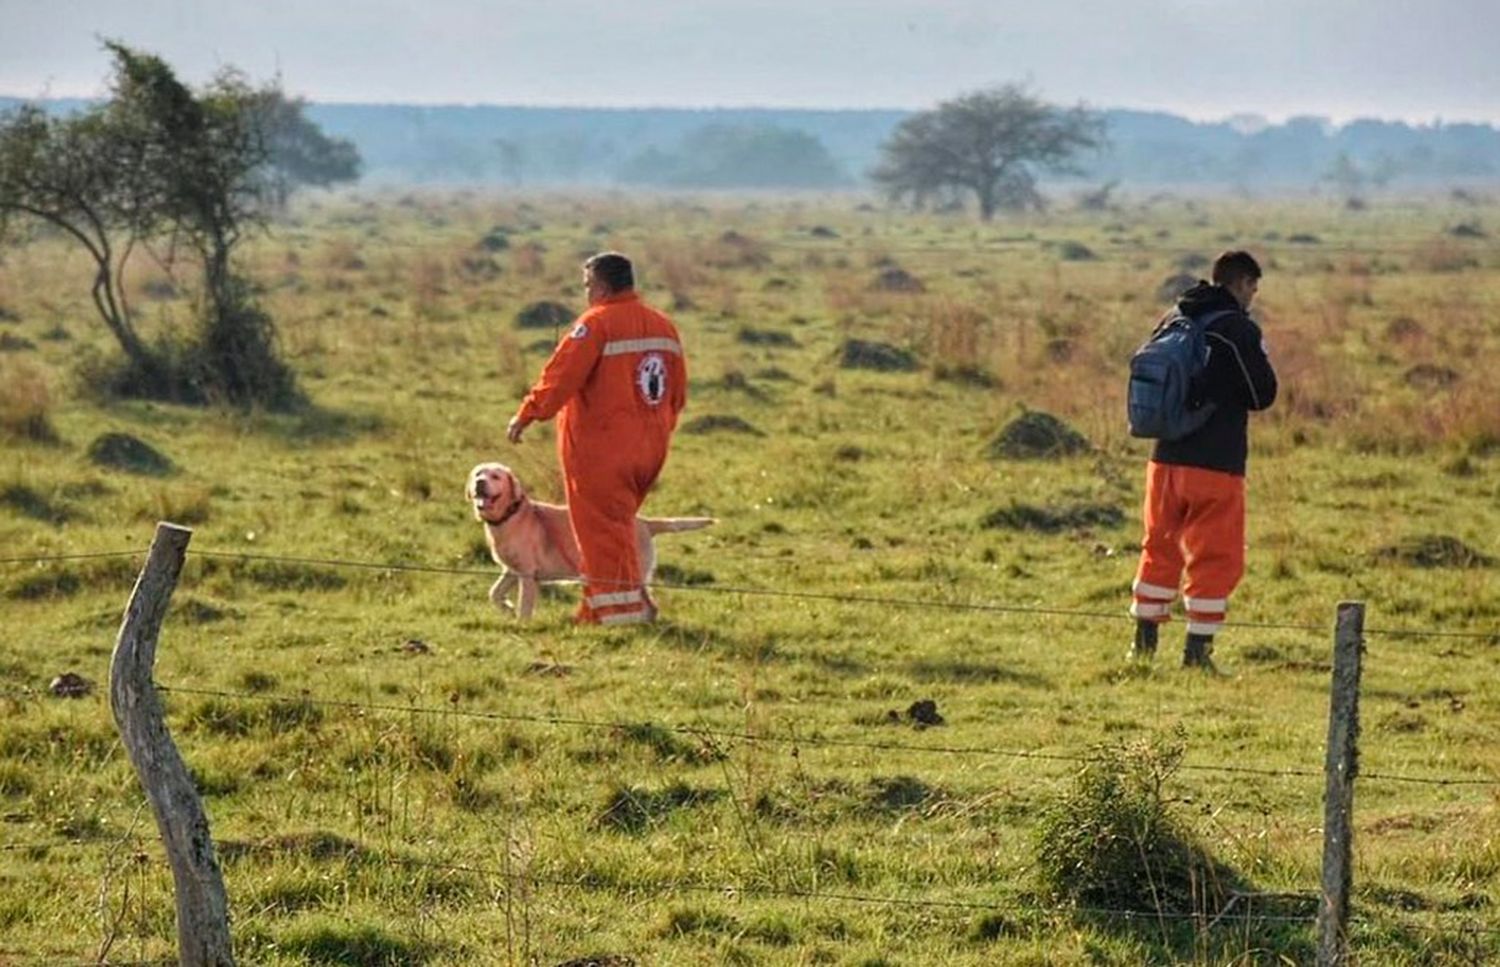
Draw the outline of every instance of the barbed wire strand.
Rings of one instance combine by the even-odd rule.
[[[420,715],[579,728],[594,731],[619,731],[639,727],[640,723],[586,719],[572,717],[389,703],[369,703],[302,695],[236,691],[157,683],[156,687],[163,692],[238,700],[310,704],[314,706]],[[886,752],[895,751],[922,754],[964,755],[1086,764],[1102,761],[1098,755],[994,747],[921,744],[821,737],[766,735],[736,730],[677,725],[660,725],[662,729],[679,735],[702,736],[795,747],[852,748]],[[1239,765],[1183,763],[1178,767],[1187,771],[1250,775],[1283,778],[1321,778],[1324,771],[1307,769],[1273,769]],[[1358,778],[1414,784],[1500,786],[1500,780],[1462,777],[1427,777],[1380,773],[1360,773]]]
[[[1004,902],[871,894],[732,883],[710,883],[677,879],[626,881],[580,876],[545,875],[487,866],[468,859],[441,861],[414,857],[382,856],[378,861],[391,865],[490,876],[514,882],[566,888],[660,895],[704,892],[733,900],[740,897],[805,900],[818,903],[843,902],[896,907],[974,911],[1038,911],[1041,900],[1019,890],[1007,890],[1011,898]],[[1227,921],[1310,924],[1316,921],[1316,915],[1233,913],[1227,908],[1217,913],[1153,910],[1069,905],[1065,909],[1071,914],[1128,920],[1210,921],[1210,926]],[[1428,932],[1451,931],[1488,935],[1500,934],[1500,928],[1471,923],[1455,925],[1410,920],[1399,925]],[[1284,891],[1241,895],[1237,898],[1252,900],[1259,898],[1316,902],[1319,896],[1313,891]],[[1473,915],[1471,911],[1444,910],[1428,912],[1428,918],[1452,918]],[[1350,918],[1351,925],[1377,927],[1386,925],[1366,915]],[[102,847],[104,843],[79,841],[78,845]],[[158,963],[162,961],[115,962],[120,963]]]
[[[147,552],[146,548],[132,550],[124,550],[21,556],[9,557],[0,557],[0,564],[11,564],[44,563],[143,555]]]
[[[982,602],[959,602],[831,592],[794,591],[785,589],[693,584],[653,581],[651,587],[678,591],[772,597],[880,606],[1070,617],[1117,621],[1136,620],[1123,611],[1097,611]],[[209,549],[190,552],[202,557],[364,569],[494,577],[494,569],[363,561],[332,558],[292,557]],[[1452,632],[1421,629],[1389,629],[1365,628],[1365,635],[1425,637],[1448,637],[1500,640],[1500,632]],[[1326,633],[1332,630],[1332,624],[1319,624],[1236,620],[1223,622],[1225,627]]]
[[[741,896],[759,898],[799,899],[820,902],[834,901],[898,907],[976,911],[1028,910],[1037,908],[1038,904],[934,898],[919,896],[881,895],[742,884],[717,884],[680,880],[622,882],[614,880],[597,881],[589,877],[566,877],[519,873],[466,862],[446,863],[407,857],[386,857],[387,861],[398,865],[492,876],[550,886],[659,894],[692,893],[710,893],[730,898]],[[1174,911],[1151,911],[1114,908],[1069,906],[1070,912],[1120,919],[1209,920],[1208,914]],[[1226,913],[1222,919],[1247,919],[1268,921],[1311,922],[1315,917],[1265,916]]]
[[[674,591],[768,597],[887,607],[1082,618],[1117,622],[1135,620],[1123,611],[1099,611],[984,602],[960,602],[832,592],[795,591],[775,588],[694,584],[654,581],[649,586]],[[262,554],[251,552],[206,549],[190,551],[190,556],[221,559],[401,572],[493,577],[495,569]],[[1442,631],[1427,629],[1366,627],[1363,634],[1387,637],[1446,638],[1500,641],[1500,630],[1489,632]],[[1229,628],[1327,633],[1331,625],[1307,623],[1231,620],[1223,623]],[[85,554],[0,558],[0,563],[33,563],[137,555],[145,551],[120,551]]]

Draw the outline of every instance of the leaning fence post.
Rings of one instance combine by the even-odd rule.
[[[1340,602],[1337,611],[1328,734],[1325,765],[1326,782],[1322,878],[1318,925],[1320,934],[1317,962],[1322,967],[1333,967],[1350,963],[1347,929],[1352,881],[1352,824],[1354,781],[1358,771],[1358,704],[1363,648],[1364,603],[1360,602]]]
[[[184,967],[230,967],[234,963],[228,924],[228,902],[209,827],[193,781],[167,729],[159,697],[152,679],[157,640],[169,601],[181,571],[192,530],[161,522],[127,605],[110,666],[110,703],[126,752],[144,788],[166,850],[173,875],[180,965]]]

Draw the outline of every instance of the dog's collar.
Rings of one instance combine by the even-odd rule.
[[[492,526],[500,526],[505,523],[519,511],[525,501],[524,495],[516,498],[497,519],[483,518],[486,523]]]

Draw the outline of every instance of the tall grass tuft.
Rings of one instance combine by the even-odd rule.
[[[28,440],[41,443],[57,443],[59,438],[51,419],[52,398],[45,377],[37,370],[26,363],[16,362],[2,362],[0,366],[0,434],[19,440]]]
[[[1185,748],[1183,732],[1130,743],[1100,746],[1069,789],[1043,810],[1036,840],[1036,867],[1045,891],[1055,898],[1087,907],[1178,913],[1214,913],[1226,902],[1237,877],[1210,857],[1172,811],[1166,789],[1181,764]]]

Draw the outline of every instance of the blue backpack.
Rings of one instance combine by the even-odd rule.
[[[1178,310],[1164,321],[1131,358],[1127,400],[1127,414],[1131,436],[1169,441],[1178,440],[1198,430],[1214,412],[1216,404],[1210,401],[1193,409],[1190,400],[1193,381],[1204,370],[1210,353],[1205,330],[1211,322],[1235,310],[1222,310],[1194,319]]]

